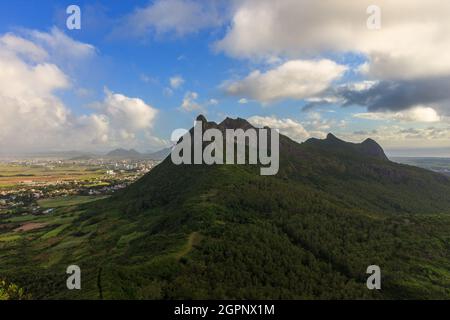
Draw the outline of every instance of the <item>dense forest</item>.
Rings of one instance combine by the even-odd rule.
[[[37,231],[14,243],[0,244],[0,274],[23,288],[35,298],[70,299],[365,299],[450,299],[450,180],[445,176],[415,167],[393,163],[386,158],[381,148],[371,139],[359,144],[346,143],[329,134],[325,140],[311,139],[301,145],[282,135],[280,172],[274,176],[260,176],[258,167],[249,165],[173,165],[169,158],[136,183],[109,199],[59,210],[54,214],[71,221],[54,237],[43,237],[44,231]],[[65,287],[65,268],[73,263],[79,265],[82,271],[82,290],[69,291]],[[368,290],[366,286],[368,265],[379,265],[382,273],[382,290]],[[227,126],[233,127],[234,122],[228,119]]]

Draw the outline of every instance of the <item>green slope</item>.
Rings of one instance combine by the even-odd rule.
[[[176,299],[180,298],[281,299],[335,299],[450,298],[450,182],[448,178],[425,170],[389,162],[374,141],[361,144],[348,144],[330,135],[326,140],[311,140],[300,145],[282,136],[280,172],[275,176],[260,176],[256,166],[228,165],[217,166],[187,165],[175,166],[167,159],[139,181],[114,197],[97,202],[59,209],[54,215],[66,219],[66,226],[53,237],[44,237],[54,226],[32,232],[18,240],[0,243],[0,275],[28,289],[35,298],[79,298]],[[82,291],[65,290],[65,267],[77,263],[82,269]],[[366,267],[372,264],[380,265],[382,272],[382,291],[369,291],[366,287]],[[237,122],[227,118],[226,127],[233,127]]]

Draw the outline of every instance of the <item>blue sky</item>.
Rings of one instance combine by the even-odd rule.
[[[394,154],[411,155],[450,155],[449,96],[445,88],[450,77],[450,64],[440,51],[447,48],[448,36],[434,28],[428,30],[418,24],[423,12],[433,18],[438,26],[448,27],[448,23],[437,10],[423,7],[420,1],[410,1],[412,15],[405,18],[400,6],[380,1],[381,14],[398,20],[381,20],[381,29],[369,30],[366,25],[368,1],[346,7],[337,0],[330,1],[330,11],[319,7],[312,1],[281,0],[277,5],[270,1],[205,1],[183,0],[128,1],[18,1],[0,2],[0,60],[0,65],[11,66],[12,77],[0,77],[0,98],[5,98],[4,121],[8,121],[0,135],[1,149],[10,151],[77,149],[101,151],[116,147],[133,147],[143,151],[159,149],[169,144],[171,132],[178,128],[189,128],[197,114],[204,113],[209,120],[220,121],[227,116],[248,118],[256,125],[271,125],[300,142],[312,136],[322,138],[330,131],[344,139],[357,142],[372,136]],[[81,30],[69,30],[66,26],[66,8],[73,3],[81,8]],[[11,87],[11,82],[22,83],[21,77],[33,79],[43,85],[24,84]],[[51,78],[38,72],[39,66],[57,69]],[[433,39],[441,37],[441,41],[435,51],[430,49]],[[40,49],[45,52],[39,60],[32,57]],[[437,92],[426,93],[428,86]],[[433,62],[433,58],[441,61],[440,66]],[[19,102],[16,94],[25,95]],[[23,136],[17,131],[24,126]]]

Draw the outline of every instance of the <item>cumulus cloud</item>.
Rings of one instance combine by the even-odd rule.
[[[418,106],[411,109],[406,110],[397,112],[376,112],[360,113],[354,114],[354,118],[359,118],[373,120],[379,120],[386,121],[392,120],[406,122],[440,122],[441,118],[436,111],[436,110],[430,107]]]
[[[173,33],[179,36],[195,33],[206,28],[217,27],[223,23],[223,15],[220,14],[221,1],[205,1],[183,0],[157,0],[152,2],[146,7],[136,9],[132,14],[128,16],[124,24],[120,26],[120,31],[139,36],[147,35],[152,32],[159,34]]]
[[[105,88],[105,97],[104,101],[92,105],[101,116],[108,120],[108,124],[113,128],[120,128],[119,130],[120,138],[135,138],[135,131],[144,130],[152,127],[157,114],[157,110],[151,106],[147,104],[142,100],[138,98],[131,98],[122,94],[114,93]]]
[[[325,119],[319,112],[310,112],[305,120],[301,122],[288,118],[279,118],[275,116],[253,116],[248,119],[249,122],[258,127],[270,126],[268,127],[279,129],[281,133],[298,142],[302,142],[311,137],[321,138],[325,138],[328,132],[339,132],[339,137],[347,141],[360,142],[367,138],[374,139],[384,147],[389,148],[403,148],[406,146],[413,146],[417,148],[425,148],[448,147],[448,141],[450,141],[450,127],[447,125],[440,125],[424,127],[413,127],[407,126],[407,122],[403,122],[402,125],[382,125],[375,128],[364,130],[348,131],[346,121],[338,121],[335,119]]]
[[[336,104],[341,104],[345,101],[344,100],[336,95],[326,95],[333,91],[331,88],[325,91],[322,96],[319,96],[305,99],[306,103],[301,110],[306,111],[310,111],[316,107],[325,105]]]
[[[450,10],[450,2],[435,0],[424,2],[420,0],[379,0],[376,4],[381,10],[381,29],[371,31],[366,24],[368,17],[366,10],[373,2],[369,0],[353,1],[344,5],[341,0],[330,0],[325,2],[310,0],[285,0],[281,1],[261,0],[243,0],[234,5],[231,25],[224,37],[215,44],[216,49],[234,57],[251,59],[262,58],[266,61],[278,57],[286,59],[300,58],[304,59],[313,56],[331,56],[353,54],[363,57],[364,63],[358,66],[353,66],[354,70],[367,80],[354,85],[338,85],[312,96],[299,96],[308,100],[303,110],[309,110],[319,105],[334,104],[346,106],[361,106],[366,108],[371,117],[397,119],[401,121],[434,121],[438,119],[447,119],[450,114],[450,52],[450,20],[447,15]],[[263,91],[254,89],[262,86],[252,86],[244,81],[236,83],[230,92]],[[272,99],[271,93],[259,96],[265,100]],[[431,106],[435,113],[429,109],[417,109],[417,106]],[[254,78],[258,79],[259,73]]]
[[[359,94],[362,92],[366,92],[373,87],[379,83],[379,81],[375,81],[363,80],[365,81],[354,82],[350,82],[327,88],[325,91],[318,95],[310,98],[305,99],[306,103],[303,107],[303,111],[310,111],[314,108],[318,106],[328,105],[332,104],[341,105],[350,105],[353,103],[346,99],[347,93],[352,93]]]
[[[419,118],[429,122],[437,121],[447,119],[450,114],[450,77],[440,78],[419,79],[392,81],[385,80],[379,81],[367,81],[356,83],[350,83],[337,86],[328,89],[320,95],[306,100],[307,102],[302,110],[310,110],[318,106],[329,105],[331,104],[345,106],[360,106],[364,107],[368,110],[367,117],[382,119],[391,119],[405,121],[420,121]]]
[[[448,141],[450,138],[450,127],[428,127],[426,128],[412,128],[402,129],[398,131],[400,138],[404,139],[434,141],[440,141],[444,140]]]
[[[450,93],[448,89],[450,84],[450,78],[439,78],[416,80],[394,81],[381,81],[375,85],[364,90],[352,90],[350,87],[340,91],[340,95],[346,99],[346,104],[349,105],[353,104],[357,105],[366,106],[370,111],[385,110],[402,110],[413,107],[418,104],[430,104],[442,102],[450,99]]]
[[[267,126],[273,129],[279,129],[280,133],[285,135],[296,141],[301,142],[305,140],[310,137],[310,135],[300,122],[288,118],[281,119],[271,116],[261,117],[263,116],[254,116],[247,119],[250,123],[257,127],[263,127]]]
[[[68,78],[56,65],[45,62],[43,59],[46,55],[39,55],[39,59],[33,43],[22,38],[18,38],[11,35],[7,35],[0,38],[0,67],[2,71],[0,74],[0,96],[12,99],[25,99],[29,97],[39,97],[45,99],[50,99],[53,91],[59,89],[67,88],[70,82]],[[34,59],[33,63],[27,63],[28,57]],[[13,46],[10,45],[14,42]]]
[[[185,93],[180,109],[187,112],[195,112],[199,111],[204,112],[204,108],[203,107],[198,101],[198,93],[189,91]]]
[[[48,53],[44,49],[30,41],[20,37],[15,36],[14,34],[9,33],[4,35],[0,39],[0,45],[2,49],[2,54],[8,54],[8,53],[12,55],[17,54],[22,57],[26,57],[32,61],[36,62],[43,61],[48,58]]]
[[[71,85],[68,77],[55,65],[45,62],[48,55],[44,50],[28,40],[8,34],[0,37],[0,85],[0,106],[1,110],[0,125],[0,148],[4,150],[9,146],[16,146],[22,143],[38,143],[43,137],[36,133],[35,129],[42,127],[51,135],[55,131],[59,130],[68,117],[68,111],[61,102],[53,93],[58,90],[67,88]]]
[[[58,91],[71,89],[71,79],[50,59],[51,55],[40,43],[12,34],[0,35],[0,105],[1,115],[0,120],[0,149],[4,152],[31,151],[46,149],[77,149],[94,150],[98,148],[104,149],[113,146],[125,144],[135,146],[140,138],[136,135],[149,133],[157,113],[156,109],[137,98],[130,98],[123,95],[106,91],[104,101],[92,105],[96,107],[93,113],[76,116],[58,96]]]
[[[68,36],[58,28],[53,27],[49,33],[35,30],[32,30],[28,32],[32,41],[44,48],[52,55],[52,60],[59,59],[57,60],[63,59],[67,60],[72,59],[81,59],[91,57],[96,54],[96,50],[94,46],[89,44],[77,41]]]
[[[383,125],[369,131],[365,130],[361,130],[350,133],[343,133],[339,135],[344,139],[350,141],[360,141],[368,137],[374,139],[378,142],[385,148],[406,148],[404,146],[418,148],[435,148],[448,147],[448,142],[450,139],[450,126],[444,126],[412,127],[407,127],[396,125]]]
[[[223,39],[216,43],[216,48],[236,57],[305,56],[330,52],[346,53],[351,52],[364,54],[368,60],[365,70],[369,75],[381,79],[404,79],[446,75],[450,74],[450,58],[448,54],[450,47],[450,21],[447,16],[450,11],[450,2],[435,0],[425,2],[421,0],[380,0],[376,3],[382,10],[381,30],[369,30],[366,26],[367,15],[366,10],[374,2],[370,0],[353,1],[344,5],[341,0],[320,1],[308,0],[286,0],[282,1],[262,0],[245,0],[237,3],[233,15],[231,27]]]
[[[224,84],[225,91],[230,95],[237,96],[244,96],[266,103],[289,98],[294,99],[301,99],[313,96],[325,90],[335,80],[342,76],[347,68],[330,60],[323,59],[321,60],[293,60],[286,62],[281,65],[267,71],[263,72],[256,70],[252,72],[245,78],[241,80],[228,82]]]
[[[338,88],[335,92],[343,101],[343,106],[352,105],[366,106],[369,112],[395,112],[409,109],[413,109],[419,106],[433,106],[433,109],[439,114],[446,116],[450,114],[450,89],[450,76],[443,78],[434,78],[414,80],[392,81],[381,81],[372,86],[362,90],[355,90],[348,87]]]

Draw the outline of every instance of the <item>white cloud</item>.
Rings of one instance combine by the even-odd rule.
[[[407,127],[396,125],[382,126],[366,131],[347,132],[339,130],[339,137],[347,141],[359,142],[368,137],[374,139],[384,147],[390,148],[405,147],[415,148],[422,147],[426,148],[437,147],[448,147],[448,141],[450,141],[450,126],[443,126],[416,128]],[[281,133],[298,142],[302,142],[311,137],[324,139],[329,131],[336,133],[337,129],[342,129],[346,127],[345,123],[331,119],[323,119],[319,113],[315,112],[308,114],[308,120],[301,123],[295,120],[287,118],[281,119],[274,116],[254,116],[248,119],[249,122],[258,127],[270,126],[268,127],[279,129]]]
[[[74,40],[54,26],[49,33],[33,30],[29,32],[31,40],[41,47],[46,49],[51,55],[53,60],[61,60],[80,59],[92,57],[96,54],[96,50],[94,46]]]
[[[218,105],[219,103],[220,102],[216,99],[212,98],[213,99],[209,99],[208,104],[208,105],[215,106],[213,105]]]
[[[222,24],[222,18],[214,2],[208,2],[188,0],[156,0],[146,7],[137,9],[134,13],[129,16],[125,24],[122,28],[135,35],[140,36],[144,35],[152,31],[158,34],[173,33],[179,36],[197,32],[203,29],[218,26]]]
[[[240,104],[247,104],[248,102],[249,101],[245,98],[241,98],[238,102]]]
[[[198,93],[189,91],[185,93],[180,109],[184,111],[189,112],[199,111],[204,112],[204,109],[202,105],[197,101],[198,99]]]
[[[348,127],[348,122],[345,120],[339,120],[332,118],[324,118],[320,112],[310,112],[307,115],[307,119],[303,123],[303,124],[310,134],[315,137],[320,138],[325,138],[328,132],[335,132],[344,128]]]
[[[177,75],[178,76],[174,76],[169,79],[170,85],[172,89],[178,89],[185,81],[181,76]]]
[[[21,38],[10,33],[3,35],[0,39],[0,45],[2,48],[2,53],[6,54],[6,53],[22,55],[30,59],[35,62],[41,62],[48,58],[48,53],[43,49],[32,42],[28,40]]]
[[[109,122],[113,127],[117,127],[124,131],[132,132],[145,129],[152,127],[157,114],[157,110],[151,106],[147,104],[142,100],[138,98],[131,98],[122,94],[114,93],[105,88],[105,94],[106,96],[103,102],[93,104],[93,107],[101,114],[108,118]]]
[[[301,123],[297,122],[294,120],[288,118],[284,119],[279,119],[275,117],[271,117],[267,116],[266,117],[258,116],[254,116],[250,118],[249,117],[248,121],[255,126],[259,127],[263,127],[267,126],[273,129],[279,129],[280,133],[285,135],[296,141],[301,142],[305,140],[311,136],[306,130]]]
[[[369,132],[363,131],[359,131],[352,133],[343,133],[339,135],[345,140],[359,142],[363,138],[369,137],[376,140],[378,142],[385,148],[404,148],[405,150],[408,148],[448,148],[448,141],[450,141],[450,127],[444,126],[416,127],[416,128],[393,125],[388,126],[384,125],[374,129]]]
[[[319,112],[309,112],[307,120],[300,122],[289,118],[281,119],[274,116],[253,116],[247,120],[257,127],[270,126],[268,127],[279,129],[281,133],[296,141],[301,142],[311,137],[321,138],[325,138],[328,132],[338,133],[341,138],[347,141],[359,142],[368,137],[374,139],[385,147],[389,148],[406,147],[414,148],[421,147],[427,148],[436,147],[448,147],[448,141],[450,141],[450,127],[447,125],[423,127],[418,127],[414,128],[401,125],[383,125],[376,128],[361,131],[349,132],[341,129],[347,128],[347,121],[332,119],[324,119]]]
[[[119,145],[135,145],[142,142],[140,136],[149,133],[153,125],[157,113],[156,109],[137,98],[131,98],[107,91],[104,101],[92,105],[96,107],[94,113],[77,116],[69,109],[57,95],[58,91],[71,89],[71,80],[50,58],[51,56],[40,44],[12,34],[0,36],[0,96],[0,149],[4,152],[29,151],[48,149],[58,149],[63,150],[73,149],[94,150],[98,148],[103,149]]]
[[[343,88],[347,89],[345,90],[350,90],[355,92],[359,92],[367,90],[371,88],[377,84],[378,82],[379,81],[375,81],[365,80],[366,81],[353,82],[347,83],[338,87]]]
[[[409,109],[397,112],[375,112],[359,113],[352,115],[356,118],[366,119],[373,120],[383,120],[381,121],[391,120],[405,122],[437,122],[441,121],[441,118],[434,108],[425,106],[416,106],[416,107]]]
[[[2,46],[4,38],[0,38],[0,68],[3,72],[0,72],[0,95],[6,98],[17,99],[25,99],[33,97],[46,98],[50,98],[53,91],[69,87],[70,82],[67,76],[55,65],[46,62],[36,63],[28,63],[26,62],[29,53],[33,59],[37,59],[35,53],[30,51],[32,43],[24,39],[16,38],[16,44],[20,43],[23,47],[15,46],[12,51],[9,46]],[[6,36],[11,39],[11,35]]]
[[[245,96],[266,103],[289,98],[296,99],[302,99],[310,97],[320,93],[327,88],[335,80],[342,76],[347,67],[337,64],[330,60],[322,59],[324,60],[293,60],[285,63],[266,72],[262,72],[258,70],[252,72],[245,78],[241,80],[224,84],[225,89],[228,94],[238,96]]]
[[[331,52],[346,53],[350,52],[363,53],[370,62],[363,67],[369,75],[383,79],[402,79],[433,76],[450,75],[450,20],[447,15],[450,10],[450,2],[439,0],[424,1],[420,0],[380,0],[375,3],[382,9],[381,30],[369,30],[366,26],[367,15],[366,10],[368,6],[374,4],[372,0],[353,1],[344,3],[340,0],[319,1],[311,0],[285,0],[281,1],[263,0],[244,0],[236,3],[231,26],[224,38],[216,44],[216,48],[236,57],[269,57],[273,56],[302,57]]]

